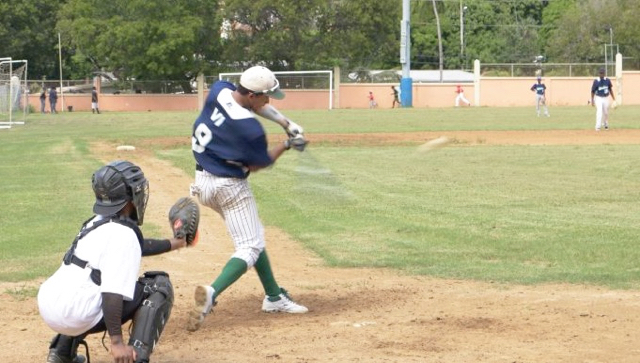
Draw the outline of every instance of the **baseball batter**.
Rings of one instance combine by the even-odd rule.
[[[168,274],[158,271],[145,273],[142,277],[138,276],[142,256],[158,254],[186,246],[185,239],[168,239],[162,240],[144,239],[138,226],[142,225],[148,198],[148,183],[141,169],[128,161],[116,161],[101,168],[93,174],[92,183],[96,199],[93,209],[95,215],[84,223],[57,271],[41,285],[38,294],[38,305],[41,317],[57,334],[50,344],[47,363],[82,363],[86,359],[77,353],[78,345],[87,345],[84,339],[87,335],[107,331],[111,342],[110,350],[114,362],[149,362],[149,358],[169,317],[173,303],[173,290]],[[133,325],[128,343],[123,339],[122,324],[132,319]]]
[[[262,304],[262,311],[269,312],[305,313],[309,310],[292,300],[284,289],[279,286],[274,277],[265,247],[264,229],[259,217],[256,202],[248,181],[249,174],[270,166],[287,150],[293,147],[301,151],[305,143],[302,127],[285,117],[269,103],[269,98],[282,99],[284,95],[274,74],[268,68],[257,66],[244,71],[237,86],[225,81],[218,81],[212,85],[203,109],[193,126],[192,149],[196,162],[195,180],[190,192],[204,205],[211,208],[222,216],[234,244],[235,251],[211,286],[197,286],[195,292],[195,309],[191,311],[186,330],[193,331],[199,329],[206,315],[210,313],[219,295],[242,276],[249,268],[254,267],[266,294]],[[268,150],[266,134],[255,113],[282,125],[290,138]]]
[[[545,116],[550,117],[550,116],[546,102],[546,85],[542,83],[541,77],[537,77],[537,82],[529,89],[535,93],[536,99],[536,108],[537,116],[540,117],[541,105],[543,106]]]
[[[603,125],[605,130],[609,129],[608,119],[609,113],[609,95],[615,102],[615,97],[612,90],[612,83],[610,79],[605,76],[605,69],[600,67],[599,73],[599,77],[594,80],[591,90],[591,104],[596,107],[596,119],[595,130],[599,132]]]

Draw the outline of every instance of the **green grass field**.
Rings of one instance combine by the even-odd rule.
[[[456,145],[426,154],[415,154],[415,145],[386,146],[321,144],[309,146],[308,152],[287,154],[271,169],[254,174],[251,179],[264,222],[281,228],[332,266],[389,267],[410,274],[528,284],[551,282],[590,284],[626,289],[640,287],[640,251],[638,245],[640,210],[640,172],[636,166],[640,149],[640,143],[631,145],[485,146]],[[156,156],[169,160],[191,175],[193,164],[188,137],[196,112],[156,113],[105,113],[99,116],[88,113],[67,113],[56,115],[29,115],[26,124],[0,131],[0,177],[2,181],[2,202],[0,206],[0,281],[22,281],[46,276],[55,270],[80,225],[90,215],[93,198],[90,186],[90,176],[101,164],[90,156],[88,144],[97,139],[116,143],[153,145],[153,139],[184,136],[186,144],[168,147],[158,142]],[[307,133],[364,133],[463,130],[592,130],[595,109],[586,107],[551,108],[552,118],[536,118],[534,108],[494,108],[292,111],[285,113],[305,127]],[[610,123],[617,129],[640,129],[640,107],[617,108]],[[264,124],[269,133],[282,132],[273,124]],[[142,229],[151,234],[160,227],[145,225]]]

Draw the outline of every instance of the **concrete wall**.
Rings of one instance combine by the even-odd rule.
[[[527,78],[481,77],[477,83],[462,84],[467,99],[471,101],[473,106],[504,107],[530,106],[535,104],[535,97],[530,88],[536,82],[536,78]],[[99,99],[100,111],[162,111],[199,110],[198,94],[101,94]],[[391,84],[341,84],[335,93],[334,106],[345,109],[365,109],[369,107],[368,96],[369,91],[373,92],[379,108],[391,108],[393,101]],[[564,77],[542,79],[547,86],[547,105],[552,106],[569,106],[586,105],[590,97],[591,85],[595,77],[574,78]],[[454,83],[413,83],[413,108],[441,107],[453,107],[456,95]],[[329,100],[327,91],[285,90],[287,97],[283,100],[272,100],[273,105],[280,109],[329,109]],[[625,105],[640,105],[640,71],[624,71],[620,79],[612,78],[616,97]],[[90,111],[91,101],[91,94],[64,94],[64,102],[59,97],[57,109],[61,111],[63,102],[65,110],[72,105],[74,111]],[[39,94],[31,94],[28,99],[36,111],[40,110]],[[208,91],[204,91],[204,98]]]

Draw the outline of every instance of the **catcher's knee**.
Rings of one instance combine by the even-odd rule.
[[[136,351],[139,361],[148,361],[149,358],[169,318],[173,304],[174,298],[173,288],[167,273],[157,272],[147,272],[138,280],[145,285],[145,293],[146,297],[136,312],[133,321],[132,330],[130,336],[129,345],[133,346]]]

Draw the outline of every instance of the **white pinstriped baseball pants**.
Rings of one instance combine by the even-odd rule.
[[[195,171],[195,183],[191,185],[192,195],[197,198],[201,204],[211,208],[222,216],[234,243],[235,251],[232,257],[244,260],[247,264],[247,269],[252,267],[265,247],[264,228],[259,218],[257,205],[247,179],[220,177],[211,174],[206,171]]]

